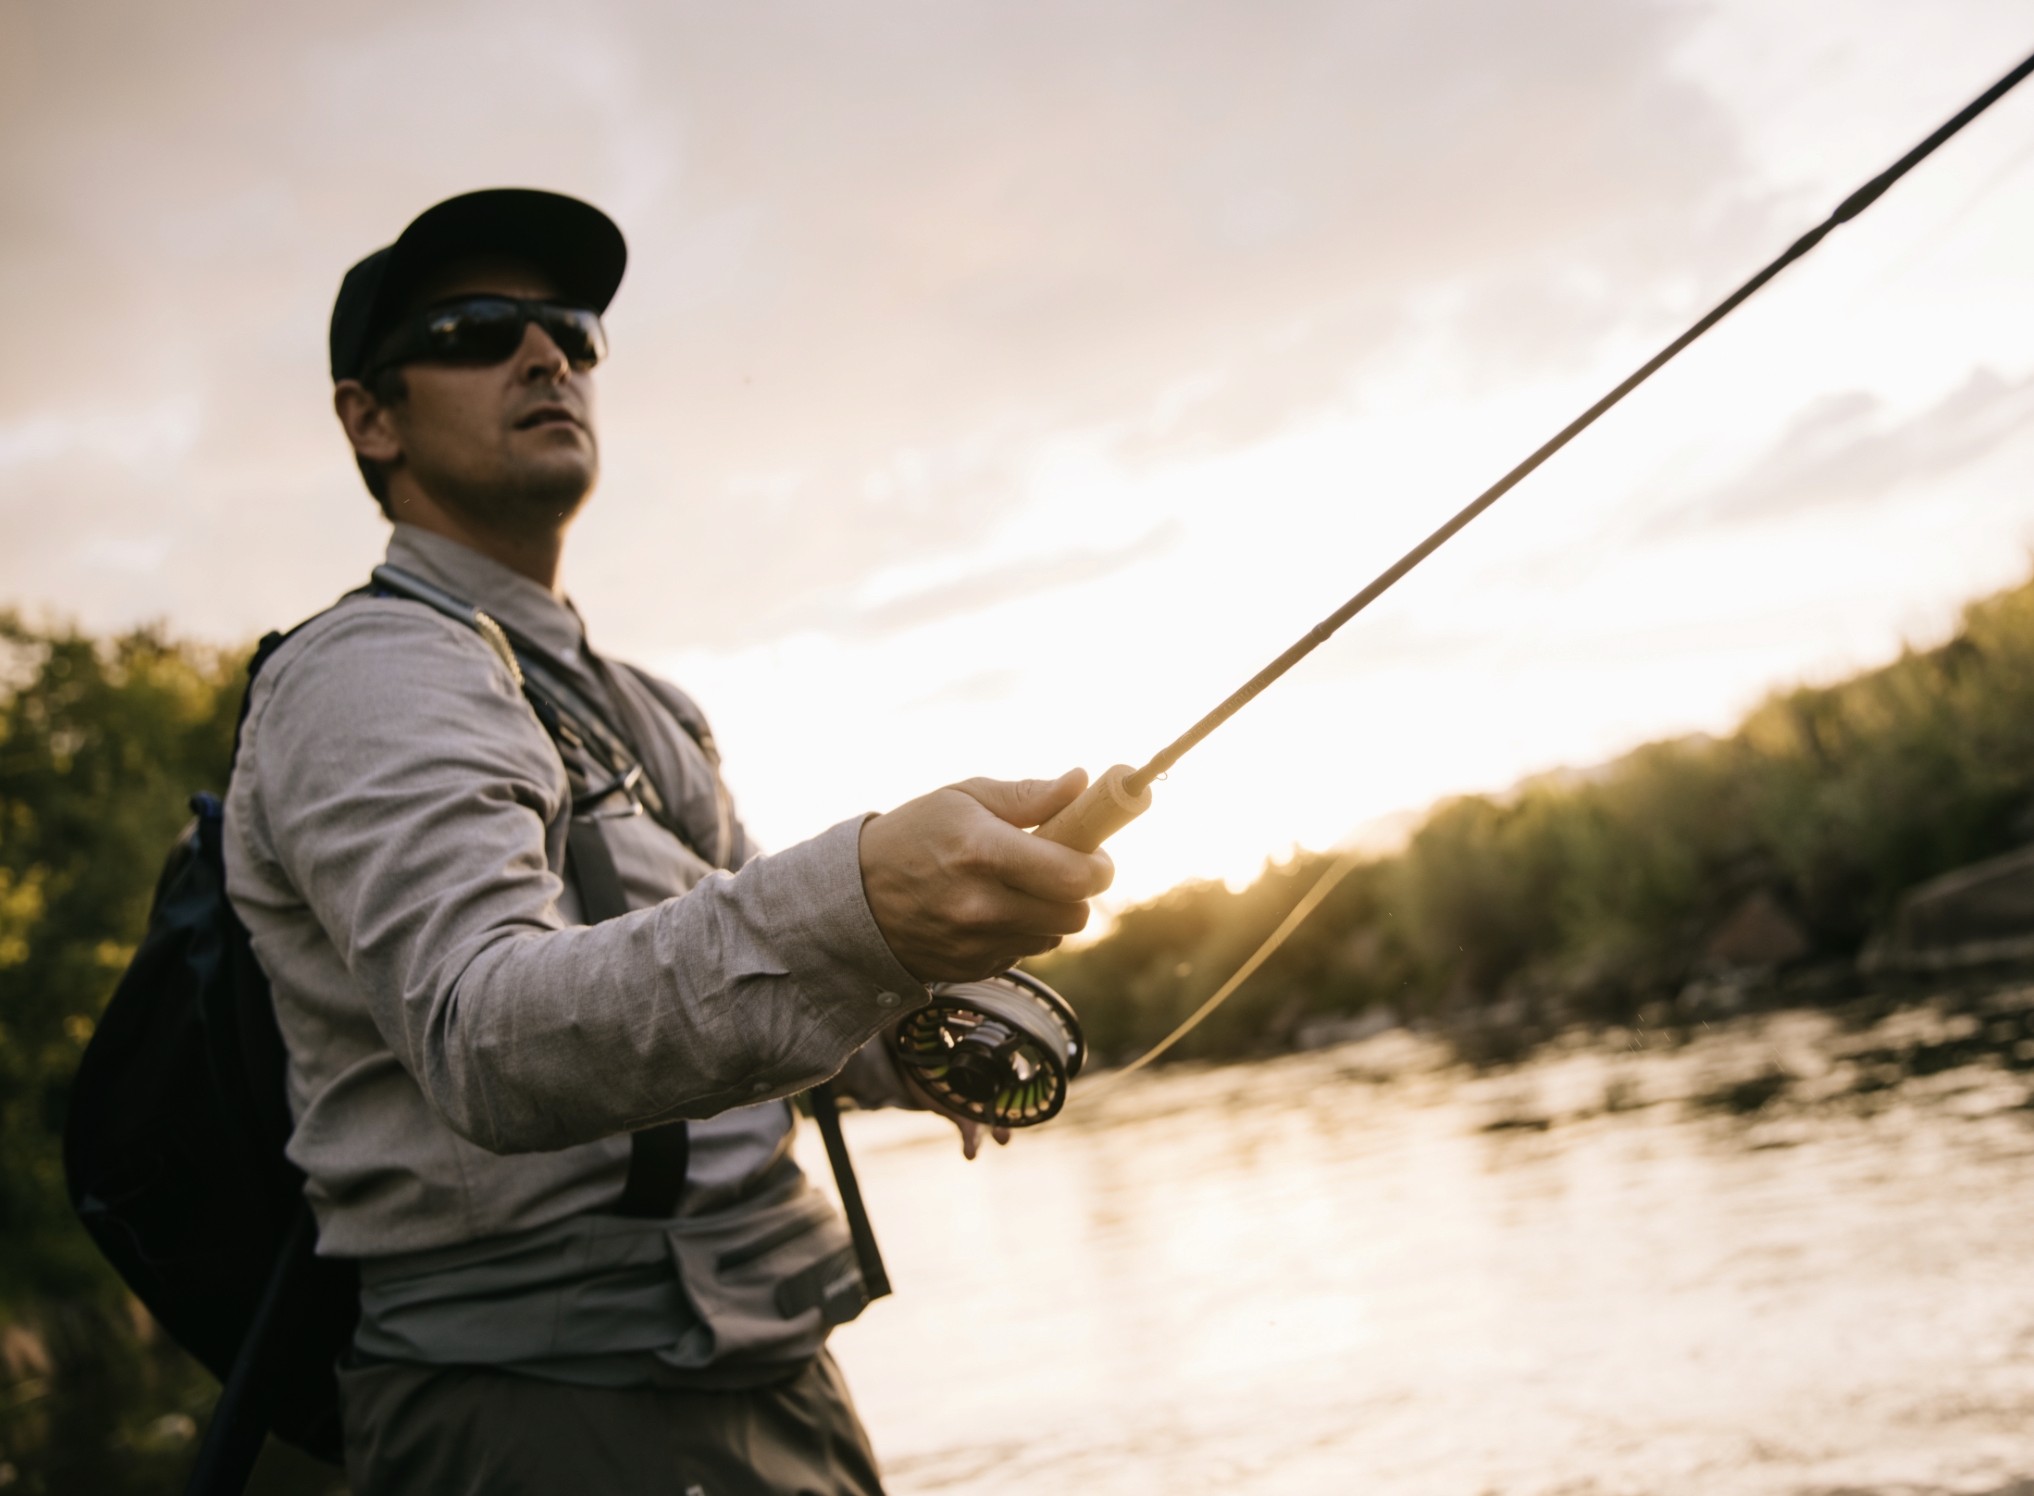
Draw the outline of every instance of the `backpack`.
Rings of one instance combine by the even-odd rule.
[[[304,1175],[284,1156],[292,1125],[285,1094],[286,1055],[268,983],[226,892],[222,798],[203,792],[190,800],[194,818],[173,846],[155,890],[147,930],[88,1043],[73,1086],[63,1143],[67,1188],[81,1222],[105,1257],[169,1336],[222,1381],[222,1393],[190,1484],[190,1491],[239,1491],[269,1431],[330,1464],[342,1460],[336,1367],[358,1320],[358,1274],[352,1262],[315,1256],[316,1227],[303,1196]],[[517,647],[493,619],[417,578],[383,566],[366,592],[418,600],[476,629],[507,662],[572,773],[576,799],[589,767],[607,779],[595,798],[625,786],[656,800],[619,733],[526,647]],[[620,1214],[657,1215],[674,1208],[685,1171],[685,1125],[676,1122],[637,1133]],[[624,912],[620,884],[595,819],[574,817],[565,858],[589,922]],[[888,1290],[839,1136],[831,1096],[813,1096],[872,1297]],[[265,636],[248,667],[249,690],[262,666],[297,629]],[[716,760],[705,726],[674,710],[676,721]]]
[[[98,1248],[170,1337],[228,1386],[251,1327],[262,1322],[264,1355],[239,1378],[254,1403],[244,1454],[249,1465],[267,1428],[323,1460],[339,1463],[340,1441],[335,1365],[357,1318],[357,1276],[351,1262],[317,1258],[303,1176],[283,1154],[292,1128],[283,1086],[286,1058],[267,983],[225,890],[223,800],[204,792],[191,797],[192,820],[171,849],[154,893],[147,930],[93,1032],[74,1081],[63,1138],[66,1182],[74,1209]],[[249,687],[257,672],[289,634],[269,634],[249,664]]]

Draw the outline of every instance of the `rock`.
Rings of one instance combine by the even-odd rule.
[[[1305,1050],[1318,1049],[1368,1039],[1401,1025],[1400,1017],[1392,1007],[1379,1004],[1371,1007],[1356,1015],[1336,1018],[1318,1018],[1299,1024],[1295,1037],[1296,1047]]]
[[[19,1323],[10,1323],[0,1329],[0,1370],[4,1370],[10,1380],[48,1377],[54,1371],[54,1363],[43,1335]]]
[[[1997,963],[2034,961],[2034,845],[1940,876],[1909,891],[1899,902],[1887,933],[1866,956],[1868,966],[1924,971]]]
[[[1721,976],[1699,977],[1685,985],[1676,997],[1676,1006],[1679,1016],[1688,1019],[1699,1019],[1711,1016],[1728,1016],[1740,1012],[1748,1005],[1750,988],[1740,974],[1730,974]]]
[[[1712,933],[1703,950],[1704,964],[1714,969],[1767,968],[1779,966],[1809,954],[1813,948],[1807,933],[1770,892],[1759,890],[1748,895]]]

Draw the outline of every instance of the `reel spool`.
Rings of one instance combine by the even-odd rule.
[[[954,1117],[994,1127],[1021,1128],[1049,1121],[1063,1106],[1070,1082],[1081,1070],[1087,1051],[1077,1016],[1066,1000],[1038,978],[1016,969],[979,982],[934,984],[932,1003],[905,1018],[893,1040],[895,1057],[938,1108]]]

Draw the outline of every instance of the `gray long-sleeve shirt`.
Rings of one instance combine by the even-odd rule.
[[[398,525],[388,560],[483,609],[566,664],[577,687],[613,707],[690,838],[737,871],[717,870],[646,816],[604,825],[634,913],[587,927],[561,871],[571,801],[561,760],[503,663],[480,635],[420,604],[392,598],[353,597],[298,631],[265,666],[254,687],[226,814],[229,889],[272,984],[288,1051],[293,1160],[306,1171],[323,1253],[374,1259],[522,1232],[614,1204],[627,1173],[628,1131],[673,1118],[712,1118],[795,1092],[833,1073],[883,1025],[927,996],[885,945],[861,889],[858,817],[775,855],[751,857],[710,762],[642,682],[591,659],[577,614],[546,589],[445,538]],[[780,1147],[734,1122],[697,1127],[686,1211],[742,1196],[749,1171],[782,1166]]]

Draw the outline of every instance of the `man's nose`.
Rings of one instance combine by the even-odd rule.
[[[523,341],[517,353],[519,375],[528,383],[546,379],[561,383],[571,372],[571,362],[545,330],[534,321],[525,326]]]

